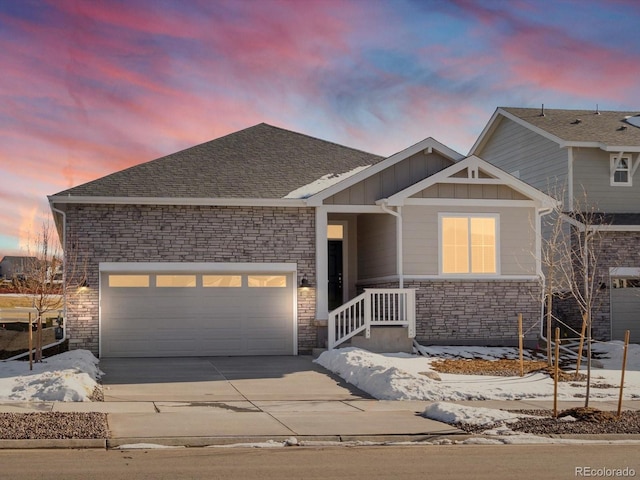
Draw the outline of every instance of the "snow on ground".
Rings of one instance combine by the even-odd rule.
[[[98,359],[94,357],[92,353],[86,350],[74,350],[44,359],[42,363],[33,363],[33,371],[29,371],[29,361],[8,361],[0,362],[0,401],[89,401],[92,394],[102,373],[98,367]]]
[[[441,358],[517,358],[517,350],[513,348],[497,347],[420,347],[426,355],[436,355],[432,357],[404,354],[377,354],[351,347],[321,353],[316,362],[340,376],[348,382],[380,400],[415,400],[438,401],[481,400],[553,399],[553,381],[547,374],[533,373],[520,377],[458,375],[435,372],[431,364]],[[622,341],[595,344],[594,350],[602,356],[598,359],[604,368],[592,368],[592,384],[609,384],[615,388],[591,388],[592,400],[618,400],[623,346]],[[625,376],[625,399],[640,399],[640,344],[630,344],[627,359],[627,368]],[[559,387],[559,400],[578,400],[585,392],[585,382],[560,382]],[[582,371],[586,368],[583,361]]]
[[[424,417],[450,424],[459,423],[483,426],[498,423],[512,423],[517,421],[522,415],[518,415],[507,411],[477,407],[470,407],[451,403],[441,402],[437,402],[427,407],[423,413]]]

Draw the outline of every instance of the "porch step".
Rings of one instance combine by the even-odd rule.
[[[370,338],[367,338],[363,335],[358,335],[351,338],[351,345],[360,348],[376,353],[396,353],[401,352],[408,353],[412,353],[413,349],[413,338],[408,337],[406,327],[400,327],[392,326],[390,327],[372,327]]]

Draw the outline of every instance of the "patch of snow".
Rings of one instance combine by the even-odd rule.
[[[640,127],[640,115],[636,115],[634,116],[626,117],[626,122],[636,127]]]
[[[336,174],[332,173],[325,175],[311,183],[303,186],[287,194],[284,198],[291,199],[305,199],[361,171],[369,167],[370,165],[361,166],[346,172]]]
[[[163,445],[148,443],[139,443],[135,444],[128,444],[120,445],[114,449],[121,450],[146,449],[167,449],[186,448],[183,446],[171,446]]]
[[[98,367],[99,360],[90,352],[86,350],[74,350],[44,359],[41,363],[33,363],[33,370],[29,370],[29,363],[25,361],[10,361],[0,362],[0,401],[6,400],[15,401],[89,401],[97,385],[97,381],[103,374]]]
[[[389,354],[377,354],[361,349],[350,347],[323,352],[315,362],[335,373],[350,383],[380,400],[418,400],[431,401],[553,399],[553,380],[547,375],[539,372],[527,374],[523,377],[515,376],[463,375],[435,372],[431,364],[443,358],[482,358],[487,359],[518,358],[518,349],[508,347],[421,347],[420,350],[429,357],[403,353]],[[619,385],[621,374],[622,342],[610,342],[597,345],[593,348],[605,357],[599,359],[604,368],[595,368],[593,372],[593,382]],[[640,398],[640,344],[629,344],[624,394],[625,399]],[[585,389],[585,382],[560,382],[558,399],[563,400],[581,399]],[[592,389],[591,395],[594,400],[618,400],[618,388],[605,389]],[[583,361],[582,370],[587,369]]]
[[[423,417],[451,424],[456,423],[482,426],[491,425],[498,423],[512,423],[524,416],[501,410],[478,407],[472,407],[443,402],[438,402],[427,407],[422,414]]]

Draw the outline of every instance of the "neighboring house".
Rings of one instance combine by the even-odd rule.
[[[0,263],[0,278],[3,278],[7,280],[24,279],[28,276],[30,272],[33,272],[36,267],[37,261],[36,257],[28,256],[4,256]]]
[[[640,171],[640,112],[590,111],[519,108],[498,108],[469,153],[477,155],[539,189],[562,198],[564,211],[571,212],[584,207],[585,203],[603,213],[603,221],[599,228],[603,236],[603,249],[599,254],[600,271],[596,273],[603,279],[596,312],[593,318],[593,329],[595,337],[603,340],[622,339],[626,328],[638,333],[640,305]],[[580,325],[575,309],[565,312],[571,324]]]
[[[86,348],[102,356],[181,356],[297,354],[325,344],[328,330],[339,331],[332,323],[340,306],[370,288],[415,290],[416,339],[428,343],[516,344],[518,312],[524,314],[528,341],[535,341],[537,332],[531,327],[540,319],[540,265],[535,254],[539,247],[540,211],[554,204],[554,200],[475,156],[465,157],[430,138],[386,158],[264,124],[258,125],[147,163],[141,164],[48,197],[67,254],[86,261],[86,288],[67,294],[67,333],[72,348]],[[379,297],[377,305],[367,307],[392,319],[410,297]]]

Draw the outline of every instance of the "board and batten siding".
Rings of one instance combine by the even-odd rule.
[[[387,214],[366,214],[358,216],[358,274],[359,280],[364,280],[397,274],[396,247],[397,243],[396,236],[396,218]]]
[[[506,118],[502,118],[490,137],[480,150],[475,152],[477,156],[511,174],[517,171],[520,179],[532,186],[544,192],[551,194],[566,184],[568,175],[568,153],[566,149],[560,148],[558,144]]]
[[[499,239],[501,275],[536,275],[535,244],[535,208],[509,207],[446,207],[424,206],[405,206],[403,210],[403,222],[404,260],[403,267],[405,275],[439,275],[439,235],[438,213],[473,214],[499,214]]]
[[[372,205],[379,199],[388,197],[427,177],[432,175],[450,166],[453,162],[435,153],[429,154],[424,152],[420,152],[405,159],[383,170],[328,198],[323,203],[328,204],[353,205]]]
[[[631,186],[610,186],[610,153],[594,148],[574,148],[574,195],[578,203],[584,203],[585,194],[591,206],[596,207],[599,211],[611,213],[636,213],[640,211],[640,169],[635,174]],[[638,154],[634,153],[632,158],[635,159]]]

